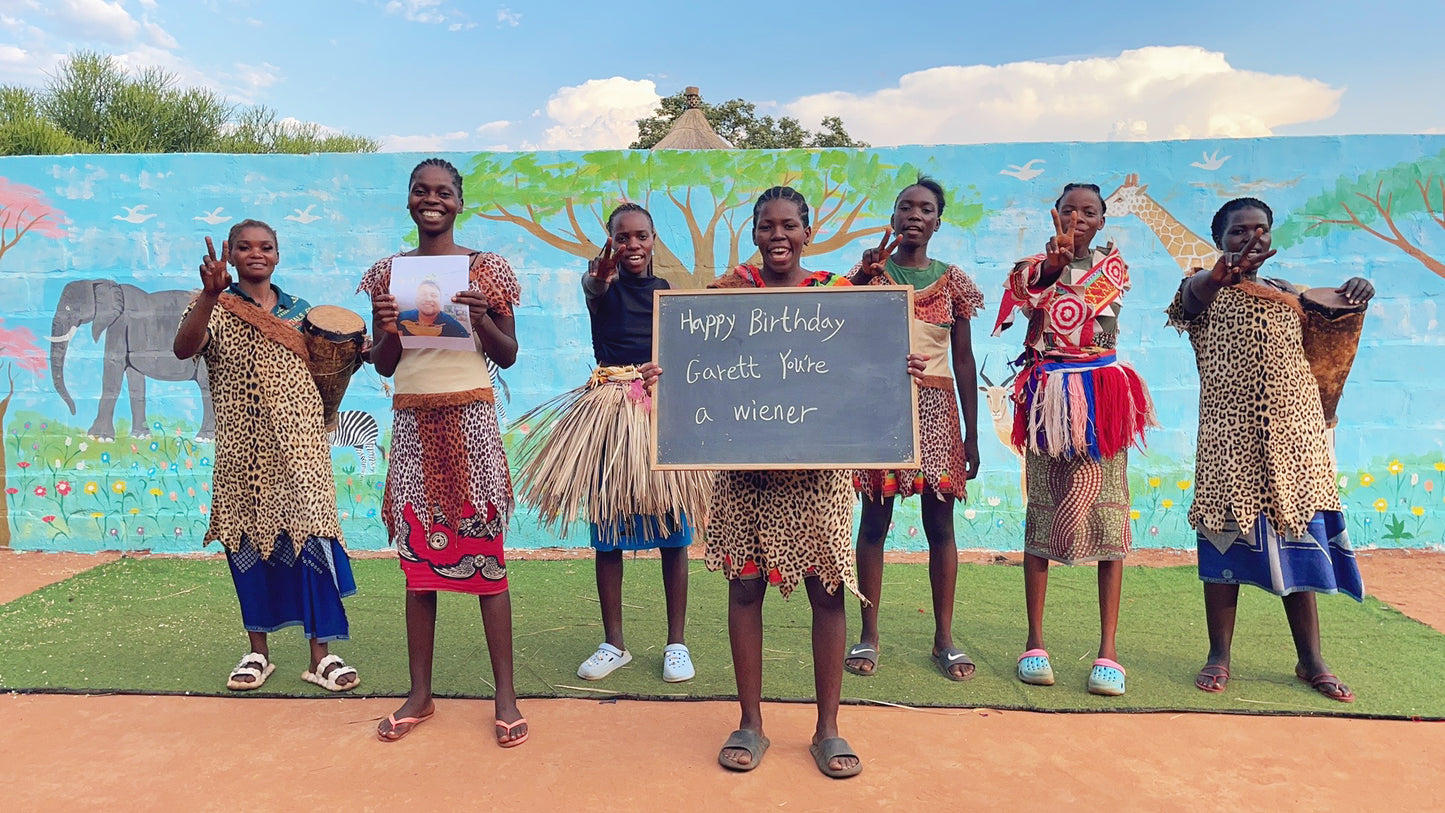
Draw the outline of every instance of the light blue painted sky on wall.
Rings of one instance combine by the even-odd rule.
[[[870,4],[858,2],[612,3],[426,0],[332,0],[300,3],[269,0],[0,0],[0,83],[40,84],[62,55],[83,47],[113,53],[132,65],[162,65],[189,83],[214,87],[236,101],[264,103],[289,116],[384,139],[389,149],[443,150],[618,147],[632,139],[631,123],[664,96],[696,83],[713,102],[740,96],[758,102],[766,113],[798,115],[807,123],[829,113],[841,113],[851,132],[875,145],[1445,131],[1438,79],[1445,70],[1437,33],[1445,27],[1445,6],[1435,0],[1409,0],[1369,6],[1332,0],[1215,7],[1151,2]]]

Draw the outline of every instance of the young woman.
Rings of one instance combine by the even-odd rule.
[[[202,291],[183,315],[172,349],[181,360],[201,355],[206,362],[217,422],[212,512],[205,542],[219,540],[225,549],[251,648],[230,675],[226,687],[240,692],[261,687],[273,671],[266,634],[299,624],[310,643],[310,665],[301,678],[334,692],[350,690],[360,683],[357,671],[328,651],[328,641],[348,639],[348,624],[341,600],[356,590],[339,525],[329,445],[323,425],[321,400],[307,366],[308,352],[298,329],[310,305],[280,289],[271,281],[280,257],[276,232],[265,223],[247,219],[233,226],[218,258],[210,237],[200,267]],[[235,282],[226,268],[228,263],[237,270]]]
[[[1015,391],[1014,446],[1023,452],[1027,491],[1024,568],[1028,629],[1026,648],[1017,665],[1018,680],[1035,685],[1053,685],[1055,677],[1042,637],[1049,563],[1097,562],[1101,633],[1099,648],[1086,685],[1091,694],[1122,695],[1125,691],[1125,670],[1118,662],[1116,635],[1124,561],[1130,546],[1127,450],[1143,440],[1145,427],[1155,425],[1152,405],[1141,377],[1115,355],[1121,299],[1130,286],[1127,267],[1112,244],[1097,251],[1091,243],[1105,223],[1105,203],[1096,184],[1066,184],[1051,213],[1056,233],[1047,243],[1043,253],[1018,262],[1008,276],[994,336],[1010,325],[1016,309],[1029,320]]]
[[[1201,389],[1194,499],[1187,517],[1197,533],[1199,575],[1203,583],[1210,650],[1195,684],[1205,692],[1223,692],[1230,676],[1230,654],[1240,584],[1251,584],[1281,596],[1298,657],[1295,675],[1328,698],[1351,703],[1356,695],[1330,671],[1322,656],[1315,593],[1344,593],[1362,601],[1363,585],[1346,532],[1316,379],[1305,356],[1298,290],[1283,280],[1259,278],[1257,269],[1276,252],[1270,249],[1273,215],[1267,204],[1252,197],[1228,201],[1213,217],[1211,236],[1223,255],[1210,271],[1196,271],[1183,282],[1167,312],[1170,325],[1189,333],[1196,357]],[[1370,281],[1355,276],[1335,290],[1350,304],[1366,303],[1375,293]]]
[[[407,205],[419,234],[418,248],[397,256],[461,255],[470,257],[470,289],[452,295],[451,301],[468,306],[477,351],[401,347],[398,329],[399,306],[389,291],[392,256],[377,262],[364,276],[358,289],[372,295],[376,342],[369,356],[383,376],[394,376],[393,444],[383,500],[383,516],[406,578],[406,618],[411,689],[404,704],[378,726],[377,734],[384,741],[397,741],[433,715],[432,666],[438,590],[478,595],[495,686],[495,738],[502,747],[518,746],[528,738],[527,725],[517,706],[513,678],[511,610],[503,551],[503,533],[514,506],[511,484],[496,415],[487,360],[508,369],[517,357],[513,309],[520,299],[520,287],[511,268],[503,257],[458,246],[454,238],[454,221],[463,204],[462,178],[450,163],[433,157],[422,162],[412,171]]]
[[[741,712],[740,728],[730,736],[719,753],[719,763],[729,770],[748,771],[756,768],[770,743],[764,733],[761,711],[762,677],[762,607],[768,584],[776,584],[786,598],[799,583],[804,582],[813,614],[812,635],[817,721],[810,749],[819,771],[832,778],[858,775],[863,765],[836,727],[847,628],[841,586],[858,595],[850,547],[853,491],[850,472],[829,470],[721,471],[715,479],[706,543],[706,562],[709,570],[722,570],[729,581],[728,628]],[[742,265],[712,282],[713,288],[808,287],[850,284],[846,278],[826,272],[808,272],[800,262],[811,235],[808,206],[803,196],[791,187],[772,187],[755,202],[753,238],[762,258],[761,267]],[[921,378],[927,358],[908,355],[909,373]],[[654,364],[646,371],[649,381],[662,373]]]
[[[608,220],[609,239],[581,279],[591,322],[592,341],[598,366],[586,385],[542,405],[520,420],[533,426],[519,451],[523,498],[538,510],[542,522],[565,529],[586,505],[605,640],[578,668],[579,678],[598,681],[633,660],[622,636],[623,551],[660,548],[668,630],[661,674],[665,682],[683,682],[695,676],[695,668],[684,638],[688,580],[687,552],[693,538],[691,525],[705,520],[710,478],[702,472],[652,472],[649,464],[651,400],[641,380],[652,355],[653,291],[671,287],[651,271],[655,230],[650,214],[637,204],[625,203],[614,210]]]
[[[976,666],[954,643],[952,629],[958,559],[953,524],[954,500],[966,497],[966,481],[978,475],[976,363],[972,351],[970,321],[984,301],[973,279],[961,269],[927,256],[928,241],[938,231],[945,206],[944,189],[931,178],[922,176],[898,195],[890,225],[877,249],[869,249],[849,276],[853,284],[909,285],[916,289],[912,350],[931,359],[919,389],[918,405],[921,442],[921,469],[909,471],[859,471],[855,480],[863,499],[857,546],[858,577],[863,595],[861,641],[849,649],[845,669],[865,677],[875,673],[879,655],[878,617],[882,586],[884,542],[891,522],[895,496],[921,495],[922,520],[929,547],[929,570],[935,626],[932,659],[947,678],[959,681],[972,677]],[[959,403],[963,412],[963,432],[959,423]],[[898,235],[890,245],[890,232]]]

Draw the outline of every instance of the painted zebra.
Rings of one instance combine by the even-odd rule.
[[[499,390],[501,397],[495,399],[495,407],[499,428],[505,433],[508,421],[507,413],[504,404],[504,400],[510,402],[510,391],[508,386],[501,376],[501,369],[489,356],[486,360],[490,377],[494,384],[494,396]]]
[[[333,448],[351,447],[355,449],[360,463],[359,473],[368,474],[375,471],[379,445],[379,427],[374,417],[363,411],[349,410],[339,412],[337,429],[329,433],[328,439]]]

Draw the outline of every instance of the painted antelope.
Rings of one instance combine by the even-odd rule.
[[[985,395],[986,403],[995,433],[1002,445],[1020,460],[1020,484],[1022,500],[1027,503],[1026,475],[1022,453],[1012,445],[1013,406],[1010,386],[1018,373],[1012,373],[999,384],[995,385],[986,375],[984,371],[987,361],[987,356],[979,369],[979,376],[987,386],[980,386],[979,390]]]

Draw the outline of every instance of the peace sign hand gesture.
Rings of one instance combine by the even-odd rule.
[[[869,248],[864,251],[860,265],[861,276],[868,278],[876,277],[883,274],[889,257],[899,244],[901,237],[895,238],[890,245],[891,228],[885,228],[879,244],[876,248]]]
[[[209,253],[203,255],[199,270],[204,294],[214,297],[225,291],[232,283],[225,258],[229,253],[229,245],[227,241],[223,241],[220,258],[218,258],[211,238],[206,236],[205,241]]]
[[[610,237],[597,257],[590,261],[588,267],[588,275],[597,281],[606,284],[614,280],[618,273],[615,260],[612,252],[613,244]]]
[[[1047,274],[1053,274],[1061,272],[1074,259],[1075,241],[1073,232],[1064,228],[1058,211],[1054,209],[1051,213],[1055,234],[1046,244],[1045,253],[1042,270]]]
[[[1224,252],[1210,271],[1210,281],[1221,287],[1228,287],[1239,283],[1246,274],[1253,274],[1268,259],[1277,254],[1275,249],[1266,252],[1258,254],[1251,253],[1265,233],[1262,228],[1256,230],[1244,247],[1237,253]]]

